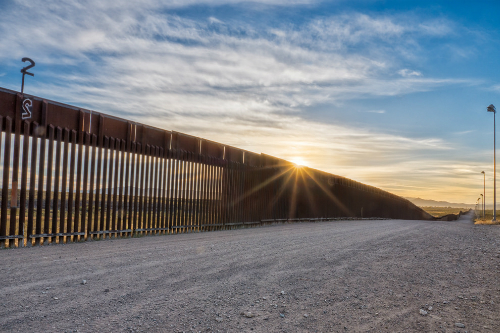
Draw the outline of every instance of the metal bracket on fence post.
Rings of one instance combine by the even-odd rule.
[[[29,58],[25,57],[21,59],[23,60],[21,61],[25,62],[27,61],[31,63],[30,65],[25,67],[21,69],[22,77],[22,81],[21,94],[23,94],[24,88],[24,78],[26,74],[31,75],[29,76],[34,76],[34,74],[29,72],[27,72],[27,70],[34,67],[35,66],[35,62]]]

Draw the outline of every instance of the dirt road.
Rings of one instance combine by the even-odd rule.
[[[136,238],[6,250],[0,250],[0,332],[218,332],[412,332],[500,332],[500,228],[495,226],[475,226],[467,218],[452,222],[385,220],[341,221],[314,223],[300,223],[230,231]]]

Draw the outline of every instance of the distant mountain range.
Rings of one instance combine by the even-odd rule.
[[[465,208],[469,209],[469,208],[473,209],[475,206],[474,204],[456,203],[452,203],[445,201],[425,200],[427,199],[416,198],[406,197],[407,201],[408,200],[417,206],[422,207],[442,207],[461,208]]]

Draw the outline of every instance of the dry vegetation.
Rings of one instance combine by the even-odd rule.
[[[493,216],[493,210],[487,210],[486,209],[484,218],[483,219],[482,212],[483,211],[476,211],[476,216],[474,220],[475,225],[476,224],[491,225],[499,225],[500,223],[498,222],[494,223],[492,222]],[[500,211],[497,210],[496,214],[497,218],[497,222],[499,218],[500,220]]]
[[[423,210],[435,217],[441,217],[445,215],[452,214],[458,214],[461,212],[459,211],[465,212],[469,210],[470,209],[465,208],[461,208],[441,207],[431,207],[425,206],[420,208],[424,209]]]

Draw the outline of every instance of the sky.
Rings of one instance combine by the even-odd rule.
[[[486,203],[493,204],[493,114],[486,111],[488,104],[500,104],[499,56],[500,52],[500,1],[310,0],[271,0],[249,1],[227,0],[144,0],[140,1],[72,0],[0,0],[0,87],[20,91],[22,57],[34,59],[33,77],[26,77],[26,93],[140,122],[165,129],[186,133],[259,153],[265,153],[381,188],[400,196],[474,204],[483,190],[483,169],[486,173]]]

